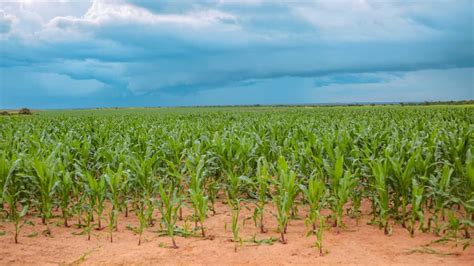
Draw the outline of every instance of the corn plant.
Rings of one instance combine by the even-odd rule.
[[[8,219],[14,223],[14,241],[17,245],[19,233],[21,229],[26,222],[21,223],[21,219],[27,214],[29,206],[22,201],[22,199],[25,195],[26,190],[20,176],[16,173],[18,165],[21,160],[14,160],[14,157],[12,160],[8,160],[3,156],[0,166],[0,174],[2,174],[3,185],[2,188],[2,199],[8,206]],[[18,205],[21,205],[20,211],[18,211]]]
[[[20,162],[20,160],[15,158],[8,159],[5,152],[2,152],[0,159],[0,189],[2,189],[2,193],[0,195],[0,211],[5,211],[4,206],[3,207],[5,200],[3,193],[4,188],[5,189],[7,182],[11,175],[15,174],[14,173],[17,169]]]
[[[53,153],[46,159],[34,158],[31,164],[33,168],[34,172],[30,177],[32,182],[37,190],[38,197],[37,199],[41,213],[42,223],[47,226],[46,230],[43,232],[47,235],[51,235],[51,231],[49,225],[49,220],[52,216],[53,198],[55,191],[55,189],[58,183],[58,178],[56,173],[57,167],[57,163]]]
[[[428,195],[432,201],[433,207],[432,211],[432,215],[428,221],[428,229],[431,230],[433,223],[433,227],[434,233],[439,237],[442,226],[440,220],[445,220],[445,215],[446,209],[452,201],[451,200],[452,188],[450,185],[452,176],[454,171],[448,164],[444,164],[443,169],[440,175],[433,176],[428,180],[429,184],[428,189],[429,187],[430,191]]]
[[[344,157],[341,155],[337,155],[335,163],[331,166],[327,161],[325,167],[330,174],[331,188],[331,195],[329,199],[332,202],[331,207],[334,213],[335,217],[335,225],[339,230],[343,225],[342,221],[343,215],[344,206],[348,201],[353,189],[356,187],[358,180],[357,178],[353,176],[350,170],[344,170]]]
[[[256,192],[257,201],[256,206],[253,217],[255,225],[259,227],[262,234],[267,232],[264,225],[264,211],[268,196],[267,195],[269,192],[269,187],[271,179],[269,172],[269,168],[267,160],[263,157],[258,160],[257,169],[256,179],[257,193]]]
[[[157,184],[157,180],[155,179],[157,159],[158,155],[154,154],[155,155],[148,155],[144,157],[129,157],[129,166],[132,170],[132,176],[130,182],[134,185],[135,193],[139,195],[144,200],[148,202],[142,203],[140,199],[139,205],[147,206],[145,208],[140,208],[140,211],[144,211],[144,218],[146,219],[149,226],[153,226],[154,224],[153,211],[154,213],[154,197],[156,193]]]
[[[109,212],[109,222],[108,226],[110,238],[110,241],[113,242],[113,237],[112,233],[113,229],[118,230],[118,214],[120,210],[121,204],[121,191],[123,180],[124,174],[122,169],[122,165],[120,165],[118,170],[115,172],[108,168],[105,175],[105,179],[108,189],[107,197],[111,203],[112,207]]]
[[[240,228],[239,223],[239,217],[241,208],[240,203],[240,199],[237,198],[233,203],[234,207],[232,208],[231,215],[231,221],[232,237],[233,235],[232,240],[235,244],[234,248],[236,252],[237,250],[237,243],[242,243],[242,240],[239,235]]]
[[[57,192],[60,200],[59,204],[62,212],[62,215],[65,227],[69,227],[68,220],[71,214],[70,209],[71,201],[73,193],[73,189],[74,183],[71,174],[64,166],[60,165],[60,169],[61,174],[59,177],[59,181],[57,187]]]
[[[318,249],[320,254],[320,256],[323,256],[324,255],[323,248],[323,235],[325,228],[325,217],[320,215],[318,218],[319,220],[319,225],[316,230],[316,237],[315,245]]]
[[[189,197],[194,209],[194,217],[196,222],[199,221],[201,229],[202,236],[206,237],[204,225],[204,221],[207,215],[208,207],[208,198],[204,192],[204,186],[203,182],[205,178],[204,175],[204,167],[205,161],[203,156],[198,161],[196,166],[192,165],[188,159],[187,166],[190,171],[191,177],[190,175],[189,190]]]
[[[186,190],[185,188],[186,184],[184,178],[185,180],[185,167],[179,167],[179,165],[169,160],[166,160],[167,168],[168,168],[167,173],[171,178],[172,183],[177,189],[177,195],[180,197],[185,197]],[[218,184],[216,181],[215,184],[209,185],[208,191],[210,191],[214,189],[218,190]],[[183,220],[182,208],[181,204],[178,208],[179,216],[179,220]],[[181,157],[178,155],[175,156],[177,156],[176,160],[180,161]],[[214,207],[212,207],[212,211],[215,213]],[[216,199],[214,198],[211,200],[213,201]],[[212,206],[214,206],[214,203],[212,203]],[[217,191],[214,192],[217,194]]]
[[[412,191],[411,208],[412,206],[411,214],[409,232],[410,230],[410,235],[413,237],[415,229],[415,223],[418,219],[419,223],[419,228],[420,230],[424,230],[424,215],[422,207],[424,199],[424,187],[418,183],[416,179],[413,179],[412,184]]]
[[[278,229],[280,233],[280,243],[286,244],[287,242],[284,236],[287,231],[288,222],[291,214],[290,214],[297,192],[296,173],[289,169],[288,165],[284,157],[280,156],[278,160],[278,178],[276,182],[276,189],[277,193],[273,196],[273,200],[275,204],[277,209],[277,213]]]
[[[86,216],[84,228],[84,231],[87,235],[88,240],[92,239],[91,238],[91,232],[92,232],[94,216],[93,217],[94,211],[94,204],[90,199],[86,204],[82,205],[83,211],[85,212]]]
[[[139,236],[138,243],[138,245],[141,245],[142,241],[142,235],[146,227],[149,225],[147,217],[147,209],[151,207],[147,205],[150,204],[150,201],[143,198],[139,198],[137,203],[136,201],[135,211],[139,221],[139,224],[136,230]]]
[[[228,204],[231,209],[231,227],[233,235],[232,241],[236,243],[241,243],[242,241],[239,235],[240,228],[238,223],[240,214],[241,206],[240,207],[241,202],[241,198],[240,192],[243,186],[244,180],[248,181],[244,176],[240,176],[233,171],[226,171],[227,180],[226,189],[227,198]]]
[[[466,238],[472,238],[469,232],[470,228],[474,227],[474,167],[474,157],[471,153],[471,150],[468,150],[466,157],[466,163],[464,173],[464,177],[462,180],[462,184],[464,188],[461,198],[463,199],[462,203],[464,210],[464,219],[462,219],[461,223],[464,229],[464,234]]]
[[[87,183],[86,185],[89,192],[89,199],[90,205],[96,214],[97,216],[98,228],[97,226],[98,231],[103,229],[101,221],[102,221],[102,217],[105,206],[105,200],[107,196],[107,185],[106,180],[104,175],[100,175],[100,177],[96,178],[90,173],[86,172],[86,179]]]
[[[209,180],[207,183],[207,193],[210,204],[209,208],[212,213],[212,215],[215,215],[216,214],[216,210],[215,205],[218,193],[220,189],[220,185],[219,181],[214,178],[209,178]]]
[[[77,222],[76,227],[80,228],[84,227],[83,220],[83,214],[85,211],[85,206],[87,205],[88,195],[87,191],[85,188],[84,183],[83,183],[79,180],[74,179],[74,184],[72,188],[72,206],[71,210],[77,218]],[[79,175],[75,175],[79,178],[81,178],[81,176]]]
[[[385,234],[391,234],[391,229],[389,225],[389,200],[390,202],[388,187],[388,178],[387,174],[388,170],[388,165],[387,161],[382,161],[377,160],[372,163],[372,171],[374,176],[374,180],[373,184],[374,188],[374,201],[378,208],[378,216],[380,220],[380,227],[384,229]]]
[[[407,226],[406,225],[407,211],[407,205],[409,201],[410,190],[412,186],[412,178],[414,177],[415,165],[415,155],[412,155],[405,164],[401,161],[394,158],[394,156],[387,155],[388,158],[391,164],[391,171],[393,172],[394,178],[393,184],[394,188],[392,189],[397,193],[396,197],[394,201],[395,209],[398,213],[398,208],[401,203],[402,212],[399,218],[403,227]]]
[[[300,186],[304,196],[305,201],[307,202],[310,208],[309,211],[308,216],[306,220],[306,224],[312,225],[312,231],[315,232],[317,231],[316,224],[320,219],[320,212],[323,201],[326,193],[326,189],[324,181],[320,177],[319,179],[314,172],[309,178],[307,186],[301,185]]]
[[[176,223],[178,219],[178,211],[182,204],[182,198],[178,196],[177,192],[178,188],[174,187],[171,183],[166,190],[161,183],[160,184],[159,189],[160,203],[158,204],[162,219],[162,221],[166,227],[167,234],[171,238],[172,242],[173,248],[178,248],[175,241],[174,234]]]

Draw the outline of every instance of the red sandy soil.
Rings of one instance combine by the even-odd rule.
[[[363,213],[358,224],[355,219],[347,217],[344,220],[346,227],[338,235],[335,228],[326,229],[324,236],[324,249],[326,253],[322,258],[314,246],[315,236],[306,237],[307,228],[303,219],[291,220],[288,228],[287,245],[276,242],[272,245],[245,242],[234,251],[235,243],[230,241],[232,234],[230,227],[230,208],[222,203],[217,203],[217,214],[208,218],[205,222],[208,234],[214,236],[213,240],[196,237],[176,237],[178,249],[167,248],[171,245],[170,237],[157,235],[158,226],[150,227],[144,232],[142,245],[138,246],[138,236],[126,228],[126,225],[137,225],[138,221],[133,213],[127,218],[122,215],[119,219],[119,231],[114,233],[114,242],[110,243],[107,229],[100,231],[94,230],[92,238],[89,242],[86,235],[72,235],[82,231],[75,227],[65,228],[58,217],[52,227],[52,238],[40,234],[45,228],[38,217],[29,217],[36,226],[26,225],[22,229],[18,244],[13,244],[13,226],[9,223],[0,222],[0,231],[6,231],[6,235],[0,236],[0,265],[23,264],[185,264],[252,264],[278,265],[283,264],[375,264],[379,265],[396,264],[439,264],[474,265],[474,246],[462,251],[462,244],[455,247],[453,242],[441,244],[431,244],[430,247],[436,254],[421,252],[423,246],[437,239],[433,234],[417,232],[414,238],[410,237],[407,230],[398,225],[393,225],[393,236],[387,236],[376,226],[367,224],[370,218],[368,214],[369,207],[367,203],[363,204]],[[278,238],[279,234],[276,230],[276,218],[271,214],[273,208],[267,207],[265,224],[269,231],[261,235],[252,220],[253,206],[248,204],[251,210],[242,207],[241,219],[248,218],[240,233],[242,239],[249,239],[256,233],[256,239]],[[299,216],[303,218],[307,210],[300,210]],[[27,237],[37,231],[37,236]],[[227,232],[224,226],[227,222]]]

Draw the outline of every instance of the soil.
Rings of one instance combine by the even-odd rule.
[[[277,241],[270,245],[244,241],[242,244],[231,242],[232,233],[230,228],[231,214],[228,206],[219,201],[216,205],[217,215],[210,215],[205,222],[207,234],[211,236],[207,240],[197,236],[185,238],[177,235],[176,240],[179,249],[171,249],[171,239],[166,236],[158,236],[158,224],[145,230],[142,239],[142,244],[138,247],[138,237],[133,231],[126,228],[127,225],[136,226],[138,221],[132,212],[128,217],[119,216],[119,230],[113,233],[113,243],[110,243],[108,229],[100,230],[93,230],[91,240],[87,240],[87,235],[76,235],[83,230],[73,226],[67,229],[59,217],[54,219],[51,226],[52,236],[45,236],[41,233],[45,228],[38,217],[27,217],[35,224],[23,226],[19,239],[19,244],[13,243],[13,227],[10,223],[0,222],[0,232],[6,232],[0,239],[0,265],[25,264],[127,264],[214,264],[218,265],[227,264],[273,265],[294,264],[375,264],[379,265],[396,264],[439,264],[474,265],[474,247],[468,247],[464,252],[460,243],[456,248],[454,242],[429,244],[438,238],[431,233],[416,232],[412,239],[407,230],[398,225],[393,225],[393,234],[388,236],[376,226],[367,224],[370,219],[368,203],[363,204],[362,213],[358,222],[355,218],[344,217],[345,228],[338,233],[335,228],[328,228],[324,234],[324,256],[320,256],[318,251],[314,246],[316,235],[306,236],[308,229],[305,224],[305,210],[300,210],[298,214],[301,218],[290,221],[286,238],[288,242],[285,246]],[[242,208],[240,237],[244,240],[251,240],[254,235],[256,240],[278,238],[276,219],[273,215],[274,208],[268,205],[264,222],[269,232],[261,234],[252,221],[253,207],[250,203],[247,208]],[[106,224],[105,212],[103,224]],[[69,223],[76,223],[75,219]],[[195,223],[188,223],[193,227]],[[427,248],[422,246],[430,244]]]

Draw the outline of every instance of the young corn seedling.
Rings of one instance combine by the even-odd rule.
[[[335,215],[335,225],[339,231],[343,224],[342,222],[344,206],[348,201],[353,189],[356,187],[358,180],[349,170],[344,171],[343,167],[344,163],[344,157],[341,155],[337,155],[336,160],[333,166],[330,166],[327,162],[325,166],[330,175],[331,187],[331,195],[330,199],[332,203],[331,207]]]
[[[240,202],[241,202],[240,195],[240,191],[242,187],[242,182],[244,177],[239,176],[233,171],[226,171],[226,174],[228,182],[226,188],[226,192],[229,206],[231,209],[232,216],[231,214],[232,221],[231,219],[231,227],[233,235],[232,241],[236,244],[234,248],[237,249],[237,243],[242,243],[242,240],[239,235],[240,228],[238,223],[241,209]]]
[[[316,224],[319,219],[320,221],[320,211],[323,199],[326,193],[326,189],[324,181],[320,179],[313,173],[310,177],[308,181],[308,186],[300,185],[300,186],[304,196],[305,201],[307,202],[310,208],[306,221],[306,224],[312,225],[312,232],[316,233],[317,231]]]
[[[196,222],[199,221],[201,229],[202,236],[206,237],[204,225],[204,221],[207,215],[208,207],[208,197],[205,195],[203,186],[204,176],[204,156],[198,162],[197,167],[192,167],[188,159],[187,163],[188,168],[191,172],[189,187],[189,194],[190,200],[193,206],[194,211],[194,215]]]
[[[458,238],[458,234],[461,227],[461,224],[455,212],[451,210],[449,210],[447,214],[448,218],[448,230],[447,235],[451,236],[452,238],[456,239]]]
[[[374,199],[376,204],[378,207],[378,214],[380,221],[379,226],[384,228],[384,233],[388,235],[391,233],[391,229],[389,225],[389,194],[387,180],[388,176],[387,175],[387,161],[374,161],[372,164],[372,172],[374,176],[374,180],[373,184],[375,191],[375,195]]]
[[[62,166],[60,166],[61,171],[57,188],[58,195],[61,201],[59,202],[65,227],[69,227],[68,220],[71,214],[70,209],[71,200],[73,195],[73,189],[74,183],[70,172]]]
[[[46,225],[45,235],[51,235],[51,231],[49,225],[49,220],[52,216],[53,198],[54,192],[56,187],[58,183],[56,174],[57,166],[56,160],[53,153],[48,159],[44,160],[34,158],[32,162],[32,166],[34,170],[34,174],[31,176],[33,184],[36,186],[38,193],[38,200],[41,213],[42,223]]]
[[[297,192],[296,174],[294,171],[290,170],[283,156],[280,156],[278,160],[278,178],[276,182],[276,189],[277,193],[274,195],[273,200],[275,204],[277,209],[277,213],[278,229],[280,233],[280,243],[286,244],[287,242],[284,236],[286,232],[291,210],[294,203],[293,201]]]
[[[83,222],[83,215],[86,204],[87,206],[88,194],[86,190],[84,190],[84,185],[81,183],[76,183],[75,181],[75,184],[72,189],[72,196],[74,200],[72,202],[72,211],[77,217],[77,222],[76,227],[80,228],[84,227]]]
[[[207,184],[207,194],[209,199],[210,205],[210,211],[212,212],[212,216],[216,214],[215,204],[220,187],[220,186],[219,182],[216,179],[212,178],[208,178],[210,179]]]
[[[267,200],[267,195],[271,178],[269,171],[269,167],[267,162],[263,157],[258,160],[257,169],[256,181],[257,185],[257,202],[253,217],[255,225],[259,227],[262,234],[267,232],[264,225],[264,210]]]
[[[323,235],[325,228],[325,217],[321,215],[320,214],[318,218],[319,220],[319,226],[316,230],[316,237],[315,245],[319,250],[320,256],[322,256],[324,255],[323,248]]]
[[[445,210],[446,206],[450,203],[451,192],[451,188],[450,184],[452,175],[454,171],[448,164],[445,164],[442,171],[440,176],[437,177],[433,176],[428,182],[430,183],[432,203],[433,203],[433,214],[430,218],[428,222],[428,229],[431,230],[431,224],[434,223],[434,233],[439,237],[442,226],[440,223],[440,219],[444,221],[445,215]]]
[[[91,202],[93,207],[95,207],[95,211],[97,216],[98,226],[98,231],[103,229],[101,221],[103,212],[105,207],[105,201],[107,194],[107,184],[104,175],[101,175],[98,180],[89,173],[86,173],[87,183],[88,190],[90,191]]]
[[[14,156],[13,158],[9,159],[6,157],[6,153],[2,151],[2,155],[0,158],[0,190],[0,211],[6,211],[4,208],[5,197],[4,196],[4,190],[7,189],[7,182],[15,172],[18,168],[18,164],[20,163],[20,159],[18,159]],[[8,217],[8,213],[7,211],[7,215]],[[15,188],[17,187],[16,185]]]
[[[121,193],[120,188],[121,190],[123,180],[123,176],[122,165],[120,165],[118,170],[115,172],[108,168],[106,171],[105,178],[108,188],[107,198],[108,198],[112,206],[109,212],[109,222],[108,226],[110,238],[110,241],[113,242],[113,237],[112,233],[113,229],[118,230],[118,217],[119,209],[121,205],[120,199]]]
[[[177,195],[178,195],[185,198],[185,181],[184,179],[185,173],[183,173],[183,168],[185,171],[185,167],[180,167],[176,162],[176,164],[169,160],[166,160],[167,166],[168,168],[167,173],[170,177],[174,178],[172,180],[173,185],[177,188]],[[178,209],[179,217],[179,221],[183,220],[182,208],[182,204]],[[215,186],[211,186],[210,184],[208,189],[209,191],[219,185],[215,181]],[[180,156],[177,155],[176,161],[180,161]],[[215,213],[215,210],[213,210],[213,213]],[[217,194],[217,190],[215,193]],[[213,207],[214,203],[212,203]]]
[[[94,203],[89,200],[86,205],[83,206],[84,210],[86,214],[85,226],[84,227],[84,232],[87,233],[88,240],[92,239],[91,238],[91,234],[93,225],[93,222],[92,224],[94,217],[93,218],[94,207]]]
[[[156,193],[157,184],[157,180],[155,178],[155,170],[157,159],[157,154],[154,155],[143,158],[139,157],[138,159],[134,157],[129,157],[129,165],[132,169],[132,178],[131,183],[137,187],[133,187],[139,195],[147,202],[143,204],[147,207],[143,211],[149,226],[154,226],[154,220],[153,216],[154,210],[154,197]]]
[[[339,230],[343,225],[342,219],[343,215],[343,206],[347,203],[351,193],[356,186],[357,185],[358,179],[351,174],[350,171],[345,171],[343,178],[340,179],[340,182],[337,188],[337,191],[335,195],[335,203],[336,221],[336,225]]]
[[[233,236],[232,240],[235,244],[234,249],[234,251],[237,251],[237,243],[238,243],[242,244],[242,240],[239,235],[240,228],[238,222],[239,222],[240,208],[240,199],[236,199],[232,205],[234,205],[232,209],[231,220],[231,227]]]
[[[182,204],[182,199],[178,196],[177,191],[178,189],[171,184],[170,184],[166,190],[164,189],[161,183],[159,187],[159,192],[161,200],[158,205],[162,218],[162,222],[165,226],[167,231],[168,236],[171,238],[172,242],[173,248],[179,248],[176,244],[174,236],[174,232],[176,224],[178,217],[178,211]]]
[[[402,211],[400,219],[403,227],[406,227],[407,208],[407,204],[409,200],[409,194],[412,187],[412,180],[414,176],[415,164],[415,155],[411,156],[404,166],[400,160],[396,160],[394,156],[386,155],[389,160],[391,164],[391,170],[394,174],[394,190],[397,194],[394,202],[395,206],[395,210],[398,211],[399,203],[401,198],[401,203]]]
[[[144,199],[138,199],[138,201],[137,205],[135,209],[137,216],[139,220],[139,225],[135,232],[137,232],[139,236],[138,245],[140,246],[142,242],[142,235],[145,229],[149,223],[146,221],[148,221],[146,215],[146,210],[149,206],[146,205],[151,201]]]
[[[410,224],[410,234],[413,238],[415,229],[415,223],[417,219],[419,222],[419,229],[423,231],[424,229],[424,215],[422,207],[423,201],[424,188],[423,186],[418,184],[418,182],[414,179],[413,178],[412,185],[412,206]]]
[[[26,196],[24,189],[24,184],[19,175],[15,174],[19,161],[20,160],[13,160],[9,161],[4,158],[5,160],[1,162],[0,170],[2,170],[0,173],[4,179],[2,190],[1,192],[2,198],[8,206],[8,219],[14,223],[15,232],[14,233],[14,241],[16,245],[18,241],[19,232],[26,222],[21,224],[21,219],[27,214],[29,205],[22,203],[22,197]],[[19,212],[17,206],[20,204],[23,206]]]
[[[465,238],[470,239],[471,237],[469,231],[474,225],[474,157],[471,153],[471,150],[468,150],[466,157],[467,157],[466,161],[465,170],[465,178],[462,179],[464,184],[465,190],[463,194],[463,199],[462,203],[464,210],[464,218],[461,222],[463,226]]]

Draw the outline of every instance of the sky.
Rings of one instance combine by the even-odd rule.
[[[207,0],[199,1],[179,0],[149,1],[132,0],[56,1],[0,1],[0,108],[78,108],[101,107],[217,105],[250,104],[292,104],[459,100],[474,99],[474,1],[468,0],[376,0],[287,1],[271,0]]]

